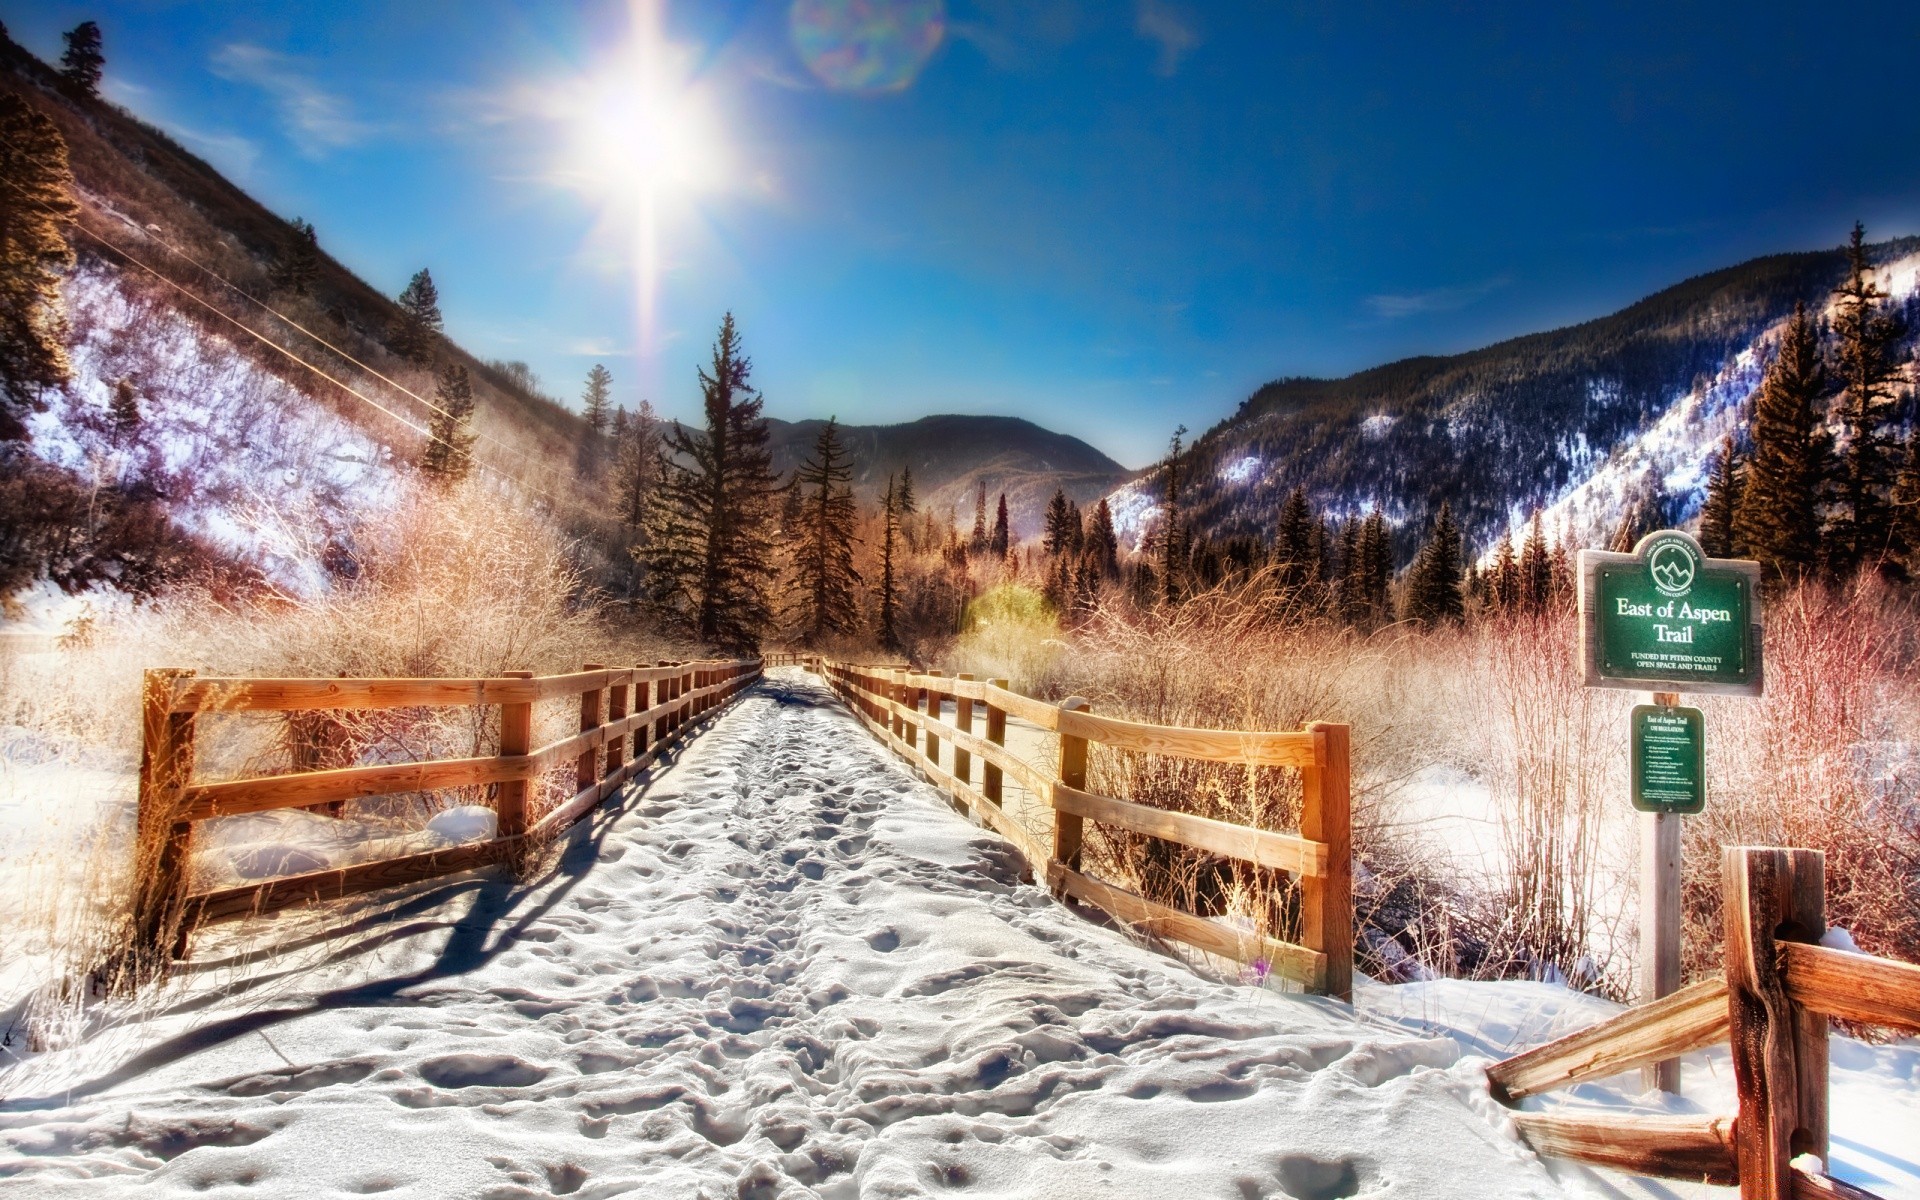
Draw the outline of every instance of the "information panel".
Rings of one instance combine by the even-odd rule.
[[[1632,804],[1639,811],[1662,813],[1698,814],[1705,806],[1705,761],[1703,713],[1695,708],[1641,704],[1632,710]]]
[[[1647,535],[1632,554],[1581,552],[1581,600],[1584,667],[1589,685],[1728,694],[1760,695],[1762,682],[1757,563],[1707,559],[1689,534],[1669,530]]]

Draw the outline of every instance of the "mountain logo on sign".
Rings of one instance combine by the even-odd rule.
[[[1648,558],[1648,570],[1656,588],[1663,594],[1672,597],[1683,596],[1690,591],[1695,579],[1697,570],[1694,556],[1683,542],[1673,541],[1664,543],[1654,548]]]

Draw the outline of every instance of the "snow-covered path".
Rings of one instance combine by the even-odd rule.
[[[493,1196],[844,1197],[1415,1197],[1560,1195],[1543,1166],[1506,1133],[1456,1044],[1363,1025],[1334,1003],[1210,982],[1071,913],[1019,878],[1013,853],[903,771],[818,684],[785,674],[758,687],[617,811],[576,829],[558,872],[527,887],[479,879],[402,903],[376,926],[315,942],[322,953],[251,968],[238,992],[184,984],[171,1011],[113,1036],[130,1039],[120,1059],[93,1045],[94,1073],[57,1075],[58,1051],[14,1082],[0,1112],[0,1192],[22,1195],[121,1194]],[[217,951],[196,967],[210,982],[223,971]]]

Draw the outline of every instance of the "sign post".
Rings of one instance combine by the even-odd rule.
[[[1690,534],[1666,529],[1644,537],[1630,554],[1593,551],[1580,552],[1581,655],[1587,687],[1652,689],[1651,701],[1632,710],[1631,800],[1641,820],[1639,991],[1643,1003],[1677,991],[1681,975],[1681,816],[1703,811],[1705,802],[1705,716],[1697,709],[1681,707],[1679,689],[1706,694],[1758,696],[1764,687],[1758,563],[1707,558]],[[1679,1062],[1671,1059],[1642,1069],[1646,1087],[1678,1092]]]

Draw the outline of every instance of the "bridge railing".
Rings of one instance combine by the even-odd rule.
[[[936,785],[1013,843],[1050,887],[1159,936],[1243,963],[1264,962],[1272,972],[1316,992],[1352,998],[1351,799],[1348,725],[1319,722],[1297,731],[1249,732],[1166,727],[1096,715],[1082,698],[1052,704],[1009,689],[1006,682],[832,661],[813,655],[802,662],[830,683],[871,730]],[[1293,943],[1230,927],[1130,892],[1084,873],[1082,841],[1088,820],[1296,875],[1301,889],[1301,942]],[[1298,834],[1273,832],[1094,794],[1087,787],[1088,748],[1092,743],[1127,751],[1257,767],[1290,767],[1301,775],[1303,805]],[[1052,844],[1046,846],[1002,807],[1004,785],[1010,777],[1053,810]],[[1057,768],[1030,763],[1005,744],[1010,714],[1057,738]],[[946,700],[954,701],[954,722],[942,720]]]
[[[202,926],[367,892],[508,861],[580,819],[761,674],[759,660],[713,660],[614,668],[590,663],[578,673],[539,677],[523,671],[490,678],[269,679],[200,677],[185,670],[150,670],[145,677],[136,853],[136,946],[145,953],[184,956],[193,931]],[[196,824],[209,819],[279,809],[338,805],[350,799],[458,788],[484,787],[495,814],[495,836],[488,840],[207,891],[189,891]],[[387,710],[498,709],[480,725],[498,724],[497,752],[486,756],[350,765],[213,781],[195,778],[196,725],[205,714],[276,712],[311,729],[332,715]],[[535,703],[577,696],[580,732],[537,748],[531,746]],[[530,813],[529,784],[573,764],[571,794],[537,817]]]
[[[1722,852],[1726,978],[1702,981],[1595,1026],[1495,1064],[1486,1071],[1495,1096],[1505,1103],[1677,1057],[1722,1042],[1730,1045],[1738,1109],[1734,1116],[1658,1116],[1626,1114],[1515,1112],[1512,1119],[1538,1152],[1637,1174],[1739,1187],[1743,1200],[1875,1199],[1871,1192],[1793,1164],[1806,1153],[1826,1164],[1829,1140],[1827,1036],[1830,1018],[1920,1032],[1920,967],[1818,945],[1825,931],[1823,854],[1812,850],[1725,846]]]

